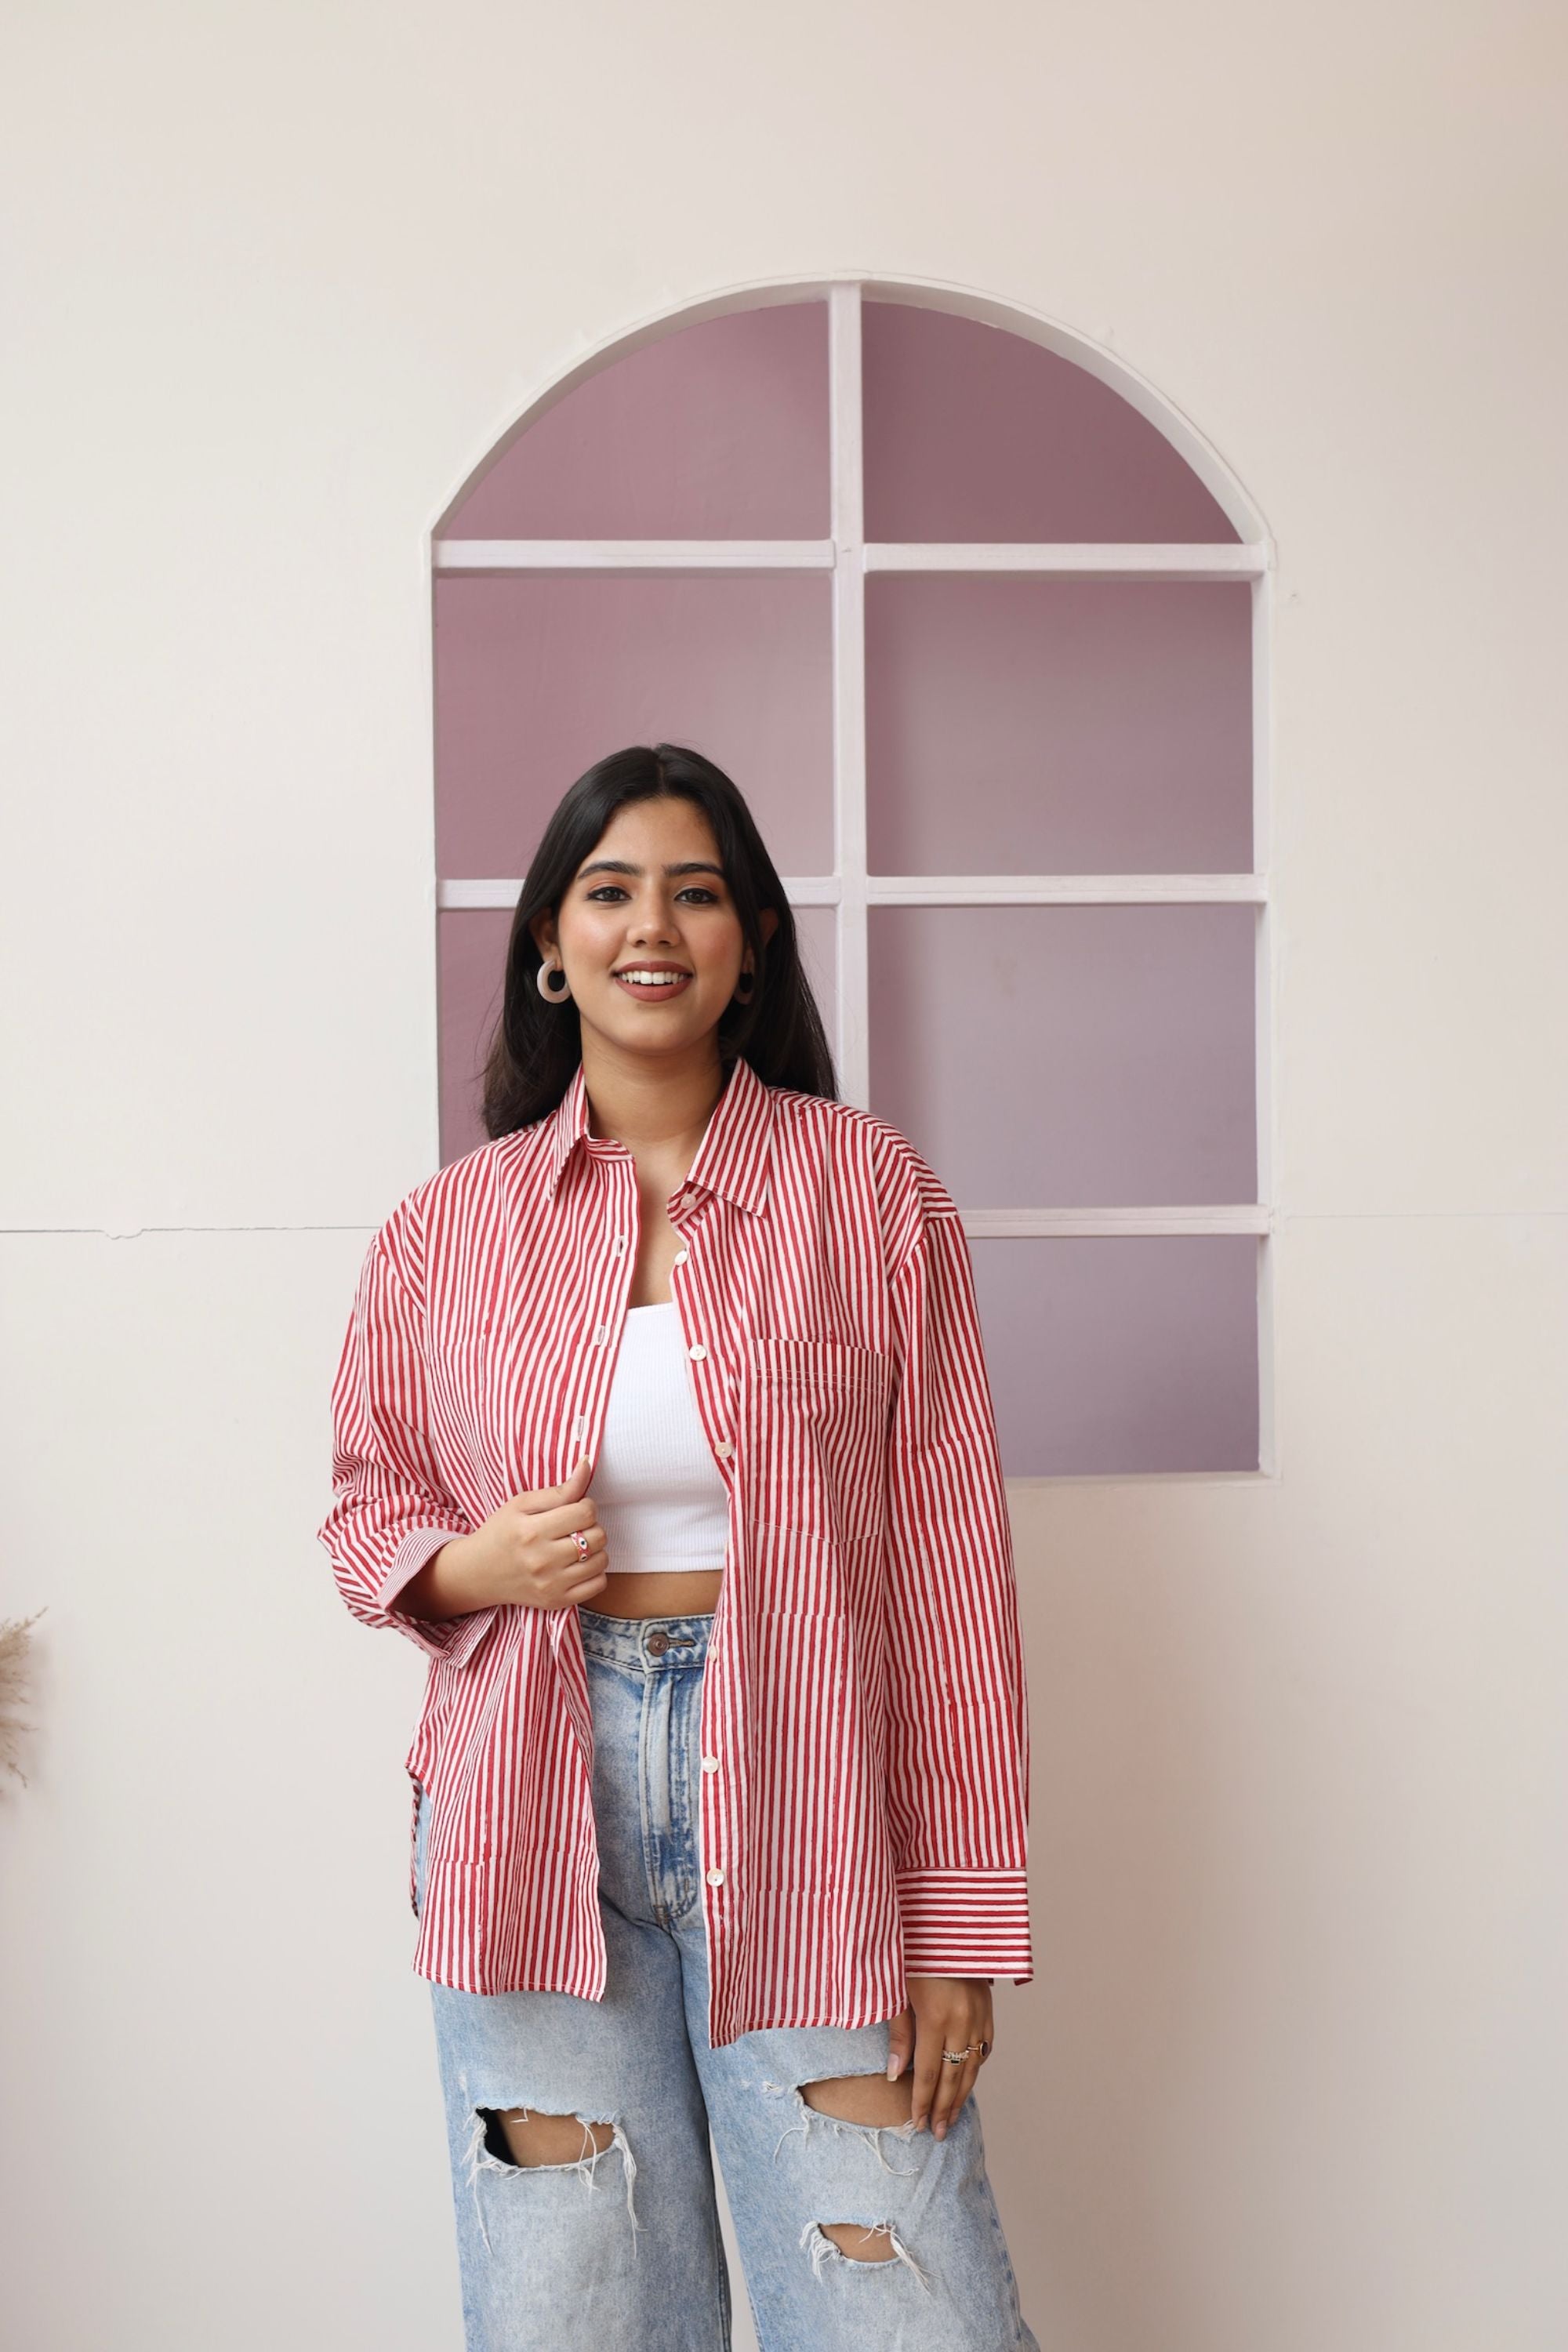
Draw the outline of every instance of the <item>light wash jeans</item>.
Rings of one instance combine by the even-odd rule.
[[[707,2041],[708,1967],[698,1856],[700,1697],[712,1619],[709,1613],[630,1621],[579,1607],[595,1732],[594,1790],[609,1975],[602,2002],[551,1990],[476,1995],[432,1984],[437,2054],[445,2096],[468,2352],[557,2352],[563,2344],[600,2352],[729,2352],[731,2296],[715,2198],[709,2131],[720,2159],[762,2352],[1039,2352],[1026,2323],[986,2170],[973,2093],[940,2142],[927,2127],[855,2126],[809,2106],[799,2086],[845,2074],[886,2074],[889,2025],[766,2029],[714,2050]],[[493,2111],[520,2107],[611,2126],[614,2138],[574,2163],[518,2167]],[[896,2258],[871,2262],[843,2252],[820,2222],[889,2229]],[[428,1803],[419,1796],[415,1891],[422,1903]]]

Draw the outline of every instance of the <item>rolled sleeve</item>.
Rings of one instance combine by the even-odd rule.
[[[890,1433],[886,1576],[889,1664],[889,1808],[908,1972],[1029,1979],[1032,1962],[1026,1871],[1029,1752],[1026,1694],[1010,1525],[968,1244],[956,1209],[930,1216],[892,1284],[896,1388]]]
[[[430,1656],[460,1664],[481,1641],[497,1613],[493,1606],[441,1622],[423,1620],[395,1605],[405,1586],[447,1541],[472,1531],[473,1521],[442,1480],[428,1433],[428,1388],[423,1314],[386,1246],[384,1227],[375,1237],[364,1259],[331,1390],[333,1505],[316,1534],[328,1554],[339,1593],[355,1619],[373,1627],[395,1627]]]

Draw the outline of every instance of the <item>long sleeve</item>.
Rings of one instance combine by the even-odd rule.
[[[917,1974],[1029,1978],[1032,1970],[1026,1872],[1029,1751],[1026,1699],[1010,1527],[967,1238],[955,1208],[930,1215],[892,1285],[897,1383],[890,1435],[889,1538],[886,1562],[889,1657],[889,1808],[908,1971]]]
[[[363,1263],[331,1391],[333,1504],[317,1536],[327,1551],[340,1594],[352,1613],[367,1626],[396,1628],[432,1657],[461,1664],[479,1643],[497,1612],[490,1607],[437,1623],[396,1609],[395,1598],[417,1571],[450,1539],[471,1531],[473,1523],[442,1483],[428,1433],[424,1317],[386,1247],[384,1230],[374,1238]]]

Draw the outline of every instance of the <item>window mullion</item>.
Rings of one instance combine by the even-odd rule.
[[[1265,1211],[1268,1234],[1271,1235],[1276,1204],[1276,1088],[1278,1002],[1273,978],[1275,922],[1265,889],[1255,933],[1255,1096],[1258,1197]],[[1270,659],[1275,572],[1270,551],[1269,563],[1253,583],[1251,611],[1253,865],[1259,877],[1268,874],[1272,861],[1272,672]],[[1274,1325],[1275,1252],[1267,1237],[1258,1255],[1258,1378],[1259,1469],[1270,1476],[1278,1474]]]
[[[1026,578],[1068,577],[1197,583],[1261,577],[1272,558],[1267,542],[869,542],[864,552],[867,571],[913,573],[1008,575]]]
[[[651,540],[489,540],[453,539],[434,543],[433,561],[437,572],[478,574],[525,572],[607,572],[624,574],[670,572],[764,572],[830,569],[835,559],[832,541]]]
[[[865,602],[860,289],[857,284],[835,285],[829,297],[832,534],[835,556],[832,608],[833,635],[835,868],[840,886],[837,934],[837,1060],[841,1094],[847,1102],[868,1108],[869,1077],[865,680]]]

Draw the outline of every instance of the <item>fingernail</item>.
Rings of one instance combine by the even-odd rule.
[[[934,2136],[939,2141],[945,2137],[947,2127],[945,2122],[937,2125],[934,2128]]]
[[[896,2081],[899,2076],[900,2070],[898,2059],[895,2055],[889,2059],[887,2070],[887,2078],[889,2082]]]

